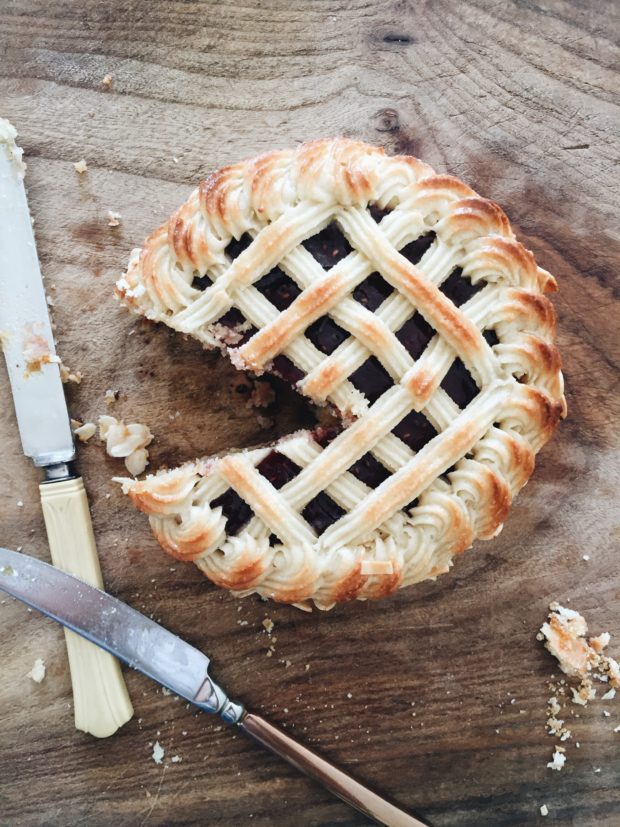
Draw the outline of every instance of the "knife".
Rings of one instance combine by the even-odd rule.
[[[15,144],[16,130],[8,121],[0,118],[0,342],[5,356],[23,450],[44,473],[45,480],[40,486],[41,502],[53,563],[99,587],[103,586],[84,483],[74,469],[75,448],[56,353],[23,180],[25,167],[21,160],[22,150]],[[68,631],[66,641],[73,689],[75,726],[100,738],[111,735],[134,714],[118,663],[114,658]]]
[[[407,813],[368,788],[258,715],[247,711],[243,705],[230,699],[222,688],[209,675],[210,658],[163,627],[112,596],[35,558],[0,547],[0,589],[41,612],[110,653],[204,711],[219,714],[224,721],[237,727],[254,740],[322,784],[334,794],[378,823],[395,827],[429,827],[428,823]]]

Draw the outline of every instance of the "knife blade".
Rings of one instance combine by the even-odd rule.
[[[206,712],[217,713],[229,724],[234,724],[255,741],[281,757],[320,783],[351,806],[378,822],[393,827],[429,827],[428,823],[406,812],[359,782],[258,715],[247,711],[242,704],[231,700],[226,693],[209,675],[210,660],[207,656],[160,625],[116,598],[32,557],[0,547],[0,589],[41,612],[109,652]]]
[[[14,141],[17,132],[7,121],[0,122],[0,297],[0,330],[24,453],[33,459],[35,465],[42,466],[71,461],[76,455],[54,341],[24,186],[20,152]]]
[[[40,494],[52,560],[54,564],[98,586],[103,585],[84,484],[73,468],[75,449],[48,309],[25,190],[22,151],[15,142],[16,130],[7,120],[0,119],[0,339],[4,352],[23,450],[45,474],[45,482],[40,485]],[[133,709],[117,663],[108,655],[67,632],[66,639],[73,690],[76,727],[99,737],[110,735],[133,715]]]

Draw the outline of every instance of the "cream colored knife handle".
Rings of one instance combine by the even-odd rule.
[[[133,710],[118,662],[114,657],[73,632],[65,630],[74,699],[75,728],[99,737],[110,736],[133,716]],[[86,493],[82,479],[78,478],[40,484],[41,500],[53,563],[57,567],[101,589],[103,584]]]

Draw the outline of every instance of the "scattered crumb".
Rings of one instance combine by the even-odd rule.
[[[545,641],[545,646],[557,660],[563,672],[572,677],[581,679],[578,689],[571,688],[574,703],[585,706],[596,695],[591,683],[593,678],[609,682],[612,688],[620,688],[620,667],[614,659],[603,654],[603,650],[611,640],[608,632],[595,637],[587,638],[588,627],[584,618],[576,611],[562,607],[557,603],[551,603],[548,621],[541,626],[540,633]]]
[[[86,442],[96,434],[97,427],[93,422],[88,422],[83,424],[79,424],[78,426],[73,428],[73,432],[81,442]]]
[[[289,660],[285,660],[284,664],[285,666],[285,668],[289,668],[292,664],[293,663]]]
[[[75,171],[79,174],[84,174],[88,169],[86,161],[82,158],[81,160],[73,164]]]
[[[164,748],[160,745],[158,741],[156,741],[153,747],[152,757],[153,761],[157,764],[161,764],[165,753]]]
[[[548,621],[540,629],[537,639],[545,642],[545,647],[557,660],[563,672],[570,677],[579,680],[578,686],[569,686],[566,679],[561,678],[557,684],[550,683],[549,688],[554,694],[548,699],[546,729],[549,734],[565,741],[571,737],[571,731],[566,727],[563,719],[558,717],[562,708],[562,702],[566,702],[569,696],[573,704],[584,707],[597,696],[593,681],[598,680],[611,686],[602,697],[606,700],[613,700],[620,685],[620,668],[615,660],[603,653],[612,636],[606,632],[594,637],[587,638],[588,628],[585,619],[576,611],[562,607],[557,603],[551,603]],[[557,746],[551,762],[546,766],[555,770],[561,770],[566,760],[564,747]],[[612,717],[610,712],[602,710],[603,718]],[[580,718],[579,713],[570,710],[571,717]],[[580,743],[576,742],[575,746],[579,749]]]
[[[601,700],[610,700],[614,699],[616,694],[616,690],[614,688],[610,688],[606,693],[601,696]]]
[[[106,442],[106,450],[109,456],[125,459],[126,468],[133,476],[137,476],[144,471],[148,462],[148,452],[146,447],[152,442],[153,436],[149,429],[146,425],[136,423],[126,424],[122,421],[108,415],[101,415],[99,419],[99,430],[100,438]]]
[[[24,375],[26,379],[33,374],[41,371],[44,364],[58,364],[62,361],[53,351],[44,334],[42,325],[29,324],[25,326],[25,334],[22,345],[22,350],[26,366]]]
[[[117,390],[107,389],[104,394],[104,400],[106,405],[110,406],[114,404],[118,399],[121,391]]]
[[[72,382],[70,383],[80,384],[83,378],[82,372],[78,371],[71,371],[71,369],[64,365],[61,360],[59,365],[60,371],[61,381],[64,383]]]
[[[182,757],[178,755],[174,755],[170,759],[172,763],[178,763],[182,762]]]
[[[262,621],[262,625],[269,636],[272,632],[274,627],[274,623],[273,620],[267,617]]]
[[[31,670],[27,676],[37,683],[41,683],[45,677],[46,672],[46,668],[44,662],[41,658],[37,658],[35,661]]]
[[[558,771],[562,770],[566,762],[566,757],[561,747],[557,747],[554,752],[551,761],[547,763],[547,767]]]
[[[24,505],[23,501],[19,500],[17,502],[17,507],[22,508]]]
[[[351,692],[348,692],[347,694],[347,698],[349,699],[353,699],[351,698],[353,697]]]
[[[174,156],[173,155],[172,159],[175,164],[178,164],[179,162],[179,161],[178,157]]]
[[[615,727],[613,731],[615,732],[613,733],[620,733],[620,725],[619,725]]]
[[[590,556],[588,555],[583,555],[582,558],[584,561],[588,561],[590,560]]]
[[[103,78],[100,85],[106,89],[110,89],[112,87],[113,83],[113,75],[111,74],[106,74]]]
[[[107,215],[108,220],[107,222],[109,227],[118,227],[120,224],[122,216],[119,212],[111,211],[113,210],[108,210]]]
[[[543,817],[548,815],[549,811],[547,805],[544,804],[540,806],[540,813]]]

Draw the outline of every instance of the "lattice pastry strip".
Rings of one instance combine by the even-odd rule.
[[[340,430],[301,432],[268,447],[201,461],[123,484],[133,501],[148,514],[156,537],[173,556],[194,560],[210,579],[240,594],[255,593],[306,607],[310,599],[324,609],[343,599],[377,597],[448,570],[453,555],[469,547],[476,537],[490,538],[501,528],[513,497],[533,471],[534,457],[565,412],[553,310],[543,291],[556,288],[554,280],[515,239],[504,213],[462,183],[406,156],[388,158],[380,149],[342,139],[314,142],[244,162],[214,173],[133,257],[116,293],[133,310],[227,352],[237,367],[277,373],[319,404],[328,402],[344,417]]]

